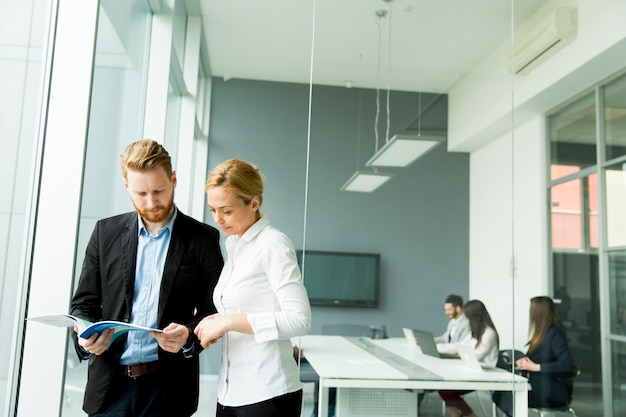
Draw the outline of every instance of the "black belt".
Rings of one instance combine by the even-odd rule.
[[[160,367],[158,361],[153,362],[145,363],[129,365],[120,365],[120,371],[122,375],[135,378],[146,375],[155,374],[160,371]]]

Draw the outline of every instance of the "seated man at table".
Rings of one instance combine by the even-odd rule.
[[[469,322],[463,311],[463,298],[460,296],[455,294],[451,294],[446,297],[444,304],[444,312],[450,319],[447,325],[446,331],[440,336],[434,338],[440,351],[449,351],[452,347],[446,345],[448,344],[462,341],[470,332]],[[420,406],[424,397],[424,393],[420,393],[418,396],[418,407]]]

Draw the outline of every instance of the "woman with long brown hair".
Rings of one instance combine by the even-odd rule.
[[[474,348],[474,353],[479,362],[487,366],[496,367],[499,351],[499,337],[494,324],[484,304],[479,300],[470,300],[463,306],[463,312],[469,321],[470,327],[470,333],[461,343],[468,344]],[[467,416],[475,416],[474,412],[461,396],[473,391],[467,390],[441,390],[439,393],[445,403],[449,413],[452,417]]]
[[[529,348],[526,356],[516,361],[517,367],[522,371],[527,371],[530,384],[532,388],[529,392],[528,407],[562,407],[567,405],[570,393],[562,377],[572,372],[574,366],[570,350],[565,336],[558,326],[560,320],[553,301],[549,296],[539,296],[531,299],[530,307],[529,328],[530,339],[528,343]]]

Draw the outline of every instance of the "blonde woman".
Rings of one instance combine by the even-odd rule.
[[[300,417],[302,401],[302,388],[290,338],[306,334],[310,328],[311,314],[307,293],[302,281],[295,252],[291,242],[284,234],[271,226],[268,219],[259,212],[263,201],[263,181],[258,169],[250,163],[237,159],[231,159],[222,163],[210,173],[206,186],[208,206],[217,225],[226,237],[227,259],[212,297],[218,312],[201,321],[194,331],[204,348],[222,338],[222,361],[218,383],[218,401],[216,415],[220,417]]]

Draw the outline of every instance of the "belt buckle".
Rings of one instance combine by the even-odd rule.
[[[126,366],[127,376],[129,377],[131,377],[135,379],[140,375],[134,375],[132,369],[132,365],[128,365]]]

